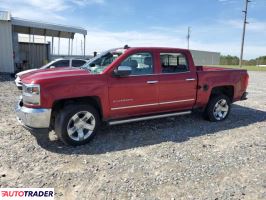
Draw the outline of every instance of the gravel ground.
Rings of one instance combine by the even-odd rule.
[[[20,93],[15,86],[10,78],[1,75],[0,89],[0,187],[54,187],[56,194],[56,199],[204,199],[266,199],[266,72],[250,72],[249,100],[234,104],[231,114],[227,120],[221,123],[213,123],[203,120],[199,113],[182,117],[176,117],[102,128],[91,144],[76,148],[64,146],[51,132],[48,136],[44,134],[32,134],[20,126],[15,117],[14,107]]]

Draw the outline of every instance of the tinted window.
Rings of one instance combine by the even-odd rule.
[[[72,67],[79,67],[83,66],[86,62],[82,60],[72,60]]]
[[[132,72],[131,75],[136,75],[149,74],[153,74],[153,64],[152,55],[149,53],[138,53],[130,56],[119,65],[124,66],[129,66],[132,68]]]
[[[58,67],[69,67],[69,60],[61,60],[57,61],[55,63],[51,64],[51,66]]]
[[[188,63],[186,57],[181,53],[161,53],[160,56],[161,65],[162,73],[174,73],[185,72],[189,70],[188,65]]]

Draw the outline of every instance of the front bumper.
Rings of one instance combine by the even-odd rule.
[[[18,89],[21,90],[22,90],[22,84],[21,80],[19,76],[17,76],[15,80],[15,83]]]
[[[21,101],[16,108],[16,113],[18,121],[28,128],[39,129],[45,129],[50,127],[51,109],[47,109],[39,108],[38,109],[32,108],[28,108],[21,105]]]

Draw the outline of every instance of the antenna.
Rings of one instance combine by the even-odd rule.
[[[187,40],[187,49],[191,48],[190,47],[190,43],[191,31],[191,27],[188,27]]]
[[[246,24],[248,24],[247,20],[248,8],[248,3],[252,1],[248,0],[245,0],[245,10],[243,11],[244,15],[243,29],[242,36],[241,50],[240,59],[239,66],[242,67],[243,61],[243,56],[244,46],[245,38],[246,28]]]

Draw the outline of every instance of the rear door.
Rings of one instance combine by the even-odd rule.
[[[132,69],[132,74],[127,77],[115,77],[111,76],[109,79],[109,101],[111,116],[114,118],[119,118],[140,115],[155,112],[158,108],[158,83],[159,75],[154,73],[154,58],[152,52],[139,52],[131,55],[126,58],[119,66],[130,66]]]
[[[159,57],[160,55],[160,71],[159,88],[159,104],[160,110],[167,111],[174,111],[190,109],[192,108],[195,102],[196,98],[197,76],[195,72],[190,69],[188,60],[185,53],[174,51],[172,52],[160,52]]]

